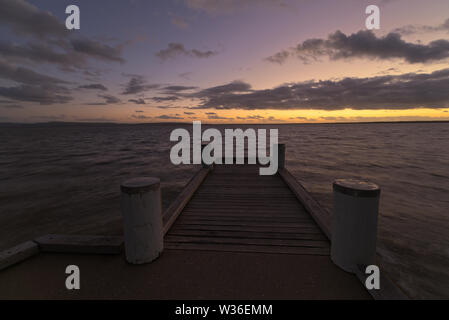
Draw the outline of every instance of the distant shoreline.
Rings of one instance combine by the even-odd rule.
[[[142,126],[143,125],[191,125],[191,122],[157,122],[135,123],[104,122],[76,122],[54,121],[49,122],[36,122],[32,123],[18,122],[0,122],[0,126],[28,126],[51,125],[62,125],[66,126],[85,125],[109,125],[113,126],[130,125]],[[426,121],[381,121],[359,122],[334,122],[298,123],[212,123],[202,122],[202,125],[216,125],[220,126],[229,125],[299,125],[336,125],[359,124],[407,124],[430,123],[449,123],[449,120],[430,120]]]

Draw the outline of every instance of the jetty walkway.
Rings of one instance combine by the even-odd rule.
[[[51,235],[39,238],[0,254],[0,284],[0,299],[225,299],[343,299],[404,298],[402,294],[387,277],[381,276],[382,290],[370,293],[364,286],[363,278],[343,271],[330,260],[330,216],[285,168],[280,168],[277,174],[270,176],[259,176],[258,165],[233,165],[205,167],[195,174],[177,198],[163,215],[164,237],[164,253],[152,263],[141,265],[132,265],[125,262],[122,237]],[[78,265],[81,276],[81,288],[77,290],[66,290],[65,283],[67,265]]]

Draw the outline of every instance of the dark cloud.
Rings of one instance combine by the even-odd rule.
[[[0,0],[0,23],[9,27],[15,32],[21,35],[31,36],[29,42],[20,42],[19,43],[0,41],[0,55],[6,58],[11,62],[31,62],[36,64],[43,63],[57,64],[63,71],[74,71],[74,69],[83,69],[87,68],[89,59],[103,60],[109,62],[125,62],[121,55],[124,46],[130,42],[113,46],[105,44],[95,40],[77,37],[74,33],[66,29],[65,25],[50,13],[40,9],[24,0]]]
[[[400,33],[390,33],[383,37],[376,37],[373,31],[364,30],[347,36],[343,32],[339,31],[329,35],[327,39],[309,39],[299,44],[294,48],[290,50],[285,50],[265,59],[270,62],[282,64],[290,57],[295,56],[305,63],[309,63],[317,60],[321,57],[326,56],[333,60],[355,58],[391,59],[396,58],[403,59],[409,63],[423,63],[449,58],[449,41],[441,39],[433,41],[426,45],[407,42],[402,39]]]
[[[73,98],[67,95],[69,92],[66,88],[58,86],[50,85],[42,85],[38,86],[32,85],[22,85],[14,87],[0,87],[0,96],[19,101],[35,102],[43,105],[58,104],[62,104],[70,102]]]
[[[134,111],[137,113],[143,113],[145,111],[139,110]]]
[[[183,117],[176,115],[162,115],[155,117],[155,119],[172,120],[179,120],[184,119]]]
[[[100,95],[98,96],[106,100],[106,104],[116,104],[121,102],[122,101],[118,98],[114,96],[110,95]]]
[[[212,112],[207,112],[206,114],[208,119],[215,120],[232,120],[235,118],[227,117],[220,116],[216,113]]]
[[[155,108],[164,109],[175,109],[179,107],[164,106],[158,106]]]
[[[181,99],[177,96],[169,96],[165,97],[152,97],[151,99],[157,102],[170,101],[175,101]]]
[[[144,99],[140,98],[138,99],[130,99],[127,101],[132,102],[136,104],[142,104],[140,105],[146,104]]]
[[[209,51],[203,51],[196,49],[187,50],[182,43],[169,43],[167,49],[160,50],[160,51],[156,53],[156,57],[157,56],[163,60],[168,60],[166,59],[174,58],[180,55],[189,56],[197,58],[207,58],[213,56],[217,54],[217,52],[208,50]]]
[[[134,114],[130,116],[132,117],[132,118],[140,120],[146,120],[151,119],[154,117],[142,115],[141,114],[139,115]]]
[[[41,38],[49,36],[63,37],[67,35],[69,32],[61,22],[54,16],[51,13],[43,11],[31,4],[22,0],[0,0],[0,22],[9,26],[17,33],[34,36]]]
[[[63,51],[59,50],[53,46],[46,44],[29,43],[21,45],[3,42],[0,41],[0,55],[12,61],[19,62],[44,63],[57,64],[62,70],[72,71],[73,68],[80,69],[87,66],[87,57],[82,54],[74,52],[69,48]]]
[[[62,84],[68,82],[56,78],[44,75],[23,67],[19,67],[0,60],[0,78],[5,79],[12,80],[19,83],[31,85],[43,85]]]
[[[90,84],[88,85],[84,85],[77,87],[80,89],[99,90],[102,91],[106,91],[108,90],[104,85],[100,84]]]
[[[200,98],[207,97],[220,96],[229,94],[240,93],[245,93],[251,90],[251,85],[242,81],[234,81],[224,85],[216,86],[202,90],[191,95],[193,97]]]
[[[193,115],[196,113],[192,112],[184,112],[184,114],[189,115]]]
[[[197,89],[199,87],[193,86],[180,86],[175,85],[171,86],[167,86],[161,89],[166,93],[169,94],[179,93],[180,92]]]
[[[198,107],[191,107],[191,109],[244,109],[248,110],[261,109],[307,109],[338,110],[347,108],[356,109],[404,109],[425,107],[426,108],[449,108],[449,69],[443,69],[429,74],[413,73],[391,76],[380,76],[368,78],[345,78],[340,80],[312,81],[285,84],[271,89],[259,90],[253,90],[246,93],[242,92],[229,92],[215,95],[215,87],[203,90],[199,96],[202,102]]]
[[[136,94],[148,91],[159,87],[159,85],[155,84],[148,84],[145,79],[144,77],[137,75],[133,75],[129,81],[125,86],[125,88],[122,94]]]
[[[120,46],[112,47],[92,40],[80,39],[74,39],[69,43],[65,40],[61,40],[53,42],[43,43],[36,43],[16,44],[8,42],[0,42],[0,55],[14,61],[21,62],[46,63],[59,65],[62,70],[69,71],[73,71],[73,69],[83,69],[87,68],[89,59],[103,60],[109,62],[126,62],[121,56],[121,50]]]
[[[114,47],[89,39],[85,38],[83,39],[72,39],[71,42],[74,51],[80,53],[87,55],[87,56],[102,60],[108,60],[108,61],[124,63],[126,61],[121,57],[123,45],[118,45]]]
[[[291,54],[289,51],[285,50],[284,50],[266,58],[265,60],[266,60],[269,62],[275,63],[282,64],[289,58]]]

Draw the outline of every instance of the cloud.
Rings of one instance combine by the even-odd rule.
[[[158,106],[155,108],[164,109],[174,109],[178,107],[175,107],[167,106],[163,105],[164,106]]]
[[[449,58],[449,41],[443,39],[432,41],[426,45],[407,42],[402,39],[400,33],[390,33],[383,37],[376,37],[373,31],[363,30],[350,35],[346,35],[340,31],[330,34],[327,39],[309,39],[299,44],[294,48],[290,50],[283,50],[265,59],[267,61],[282,64],[290,57],[297,57],[305,63],[316,61],[321,57],[326,56],[333,60],[356,58],[387,59],[402,59],[409,63],[424,63]]]
[[[105,102],[96,102],[88,103],[85,105],[96,106],[105,106],[111,104],[117,104],[121,102],[122,101],[118,98],[114,96],[110,95],[98,95],[98,97],[105,99]]]
[[[99,95],[99,97],[104,98],[106,100],[106,104],[113,104],[120,103],[121,101],[120,99],[114,96],[110,95]]]
[[[40,63],[47,63],[59,65],[61,69],[69,71],[73,68],[81,69],[87,66],[87,57],[83,54],[74,52],[68,47],[62,51],[57,49],[53,46],[46,44],[29,43],[20,45],[0,41],[0,55],[12,61],[19,62],[29,62],[37,64]]]
[[[35,102],[44,105],[58,104],[62,104],[70,102],[73,98],[67,95],[70,92],[65,88],[60,86],[50,85],[25,85],[27,84],[13,87],[0,87],[0,96],[19,101]]]
[[[267,109],[287,110],[300,109],[339,110],[347,108],[360,110],[367,109],[396,109],[427,108],[449,108],[449,68],[429,73],[411,73],[390,76],[386,75],[367,78],[344,78],[339,80],[309,81],[285,84],[271,89],[257,90],[249,90],[245,92],[224,91],[220,94],[215,93],[217,87],[202,90],[198,94],[202,103],[190,109],[242,109],[246,110]],[[251,88],[249,84],[245,84],[247,88]],[[230,84],[221,87],[229,87]]]
[[[194,112],[184,112],[184,114],[189,115],[193,115],[196,113]]]
[[[199,98],[208,97],[208,98],[217,96],[217,97],[230,94],[239,93],[245,93],[251,91],[251,85],[239,80],[237,80],[230,83],[223,85],[211,87],[200,91],[189,96]]]
[[[136,113],[143,113],[145,111],[139,110],[135,110]]]
[[[130,99],[127,101],[132,102],[136,104],[142,104],[140,105],[146,104],[144,99],[140,98],[136,99]]]
[[[121,57],[123,45],[111,46],[92,40],[86,38],[72,39],[71,42],[74,51],[80,53],[87,55],[87,56],[102,60],[108,60],[108,61],[124,63],[126,61]]]
[[[436,26],[420,25],[409,25],[394,29],[393,32],[402,34],[403,35],[409,35],[419,33],[425,33],[436,32],[445,31],[449,32],[449,19],[448,19],[443,23],[441,24]]]
[[[253,116],[248,116],[244,117],[238,116],[237,119],[242,120],[262,120],[266,118],[264,116],[256,115],[251,115]]]
[[[177,96],[170,96],[166,97],[152,97],[151,99],[157,102],[170,101],[175,101],[181,99]]]
[[[179,93],[180,92],[197,89],[199,87],[193,86],[185,86],[174,85],[170,86],[167,86],[161,89],[166,93],[169,94]]]
[[[156,119],[171,120],[177,120],[184,119],[184,118],[177,115],[162,115],[155,117]]]
[[[19,83],[33,85],[41,85],[48,84],[46,85],[57,84],[62,84],[68,82],[56,78],[44,75],[23,67],[18,67],[14,65],[8,63],[0,59],[0,78],[5,79],[12,80]]]
[[[139,120],[146,120],[154,118],[150,116],[140,115],[133,114],[132,116],[131,114],[131,117]]]
[[[234,118],[219,116],[217,113],[213,112],[206,112],[207,117],[208,119],[217,120],[233,120]]]
[[[296,117],[290,117],[291,120],[309,120],[309,118],[305,117],[298,116]]]
[[[121,93],[126,95],[131,94],[136,94],[148,91],[152,89],[156,89],[160,86],[156,84],[147,84],[147,83],[143,76],[136,75],[132,75],[130,80],[129,81],[125,86],[125,90]]]
[[[51,36],[62,37],[66,36],[69,32],[61,22],[54,16],[51,13],[40,10],[35,6],[23,0],[0,0],[0,22],[10,26],[14,32],[24,35],[29,35],[41,38]]]
[[[282,64],[289,58],[291,54],[289,51],[285,50],[284,50],[266,58],[265,60],[269,62],[275,63]]]
[[[84,39],[73,39],[70,43],[65,40],[61,40],[45,43],[28,43],[19,45],[9,42],[0,41],[0,53],[2,56],[18,62],[47,63],[59,65],[62,70],[69,71],[74,71],[71,69],[83,69],[87,68],[89,59],[103,60],[109,62],[118,62],[122,63],[126,61],[121,56],[121,46],[114,47],[102,44],[96,41]]]
[[[99,90],[102,91],[106,91],[108,90],[104,85],[100,84],[90,84],[88,85],[84,85],[77,87],[80,89]]]
[[[187,50],[182,43],[169,43],[167,49],[160,50],[160,51],[156,53],[156,57],[157,56],[163,60],[174,58],[181,55],[193,57],[198,58],[206,58],[219,54],[215,51],[203,51],[196,49]]]

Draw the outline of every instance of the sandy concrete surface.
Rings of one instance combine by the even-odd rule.
[[[151,264],[141,265],[129,265],[122,255],[105,256],[97,255],[53,254],[40,254],[21,263],[0,272],[0,299],[370,299],[370,295],[355,276],[341,270],[333,264],[328,256],[271,254],[219,252],[176,250],[166,250],[160,258]],[[67,290],[65,286],[65,267],[72,264],[76,265],[80,268],[81,278],[81,290]]]

